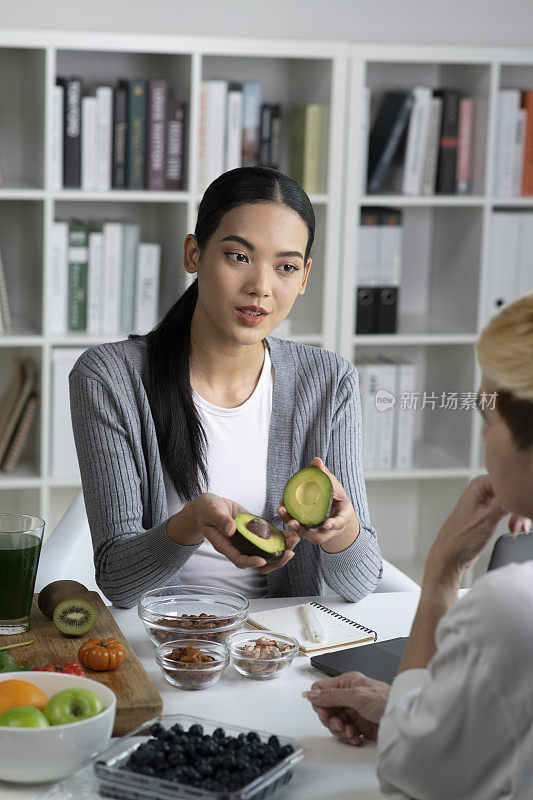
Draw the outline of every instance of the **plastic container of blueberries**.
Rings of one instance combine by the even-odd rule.
[[[292,776],[293,768],[305,755],[302,746],[294,739],[276,734],[281,746],[289,744],[295,749],[292,753],[253,781],[241,788],[232,790],[211,791],[185,784],[143,775],[122,769],[132,752],[150,738],[149,729],[154,723],[159,722],[167,729],[178,723],[187,731],[192,724],[202,724],[205,734],[211,734],[217,728],[222,727],[227,735],[237,736],[241,733],[248,733],[251,729],[218,721],[209,720],[185,714],[161,715],[150,720],[111,746],[94,761],[93,768],[98,781],[101,796],[123,800],[266,800],[275,796],[281,788],[287,784]],[[254,729],[262,741],[266,741],[274,733]]]

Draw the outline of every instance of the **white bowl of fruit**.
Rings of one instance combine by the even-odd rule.
[[[71,674],[49,672],[19,672],[0,673],[0,780],[30,783],[57,780],[73,773],[89,759],[107,747],[113,729],[116,707],[116,697],[108,687],[97,681]]]

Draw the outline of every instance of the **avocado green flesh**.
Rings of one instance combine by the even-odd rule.
[[[252,556],[258,556],[265,559],[269,563],[275,561],[281,556],[285,549],[285,538],[281,532],[272,524],[267,522],[271,531],[271,536],[265,539],[259,536],[248,529],[247,524],[256,516],[246,513],[239,513],[235,518],[236,527],[237,529],[233,536],[233,542],[237,548],[243,555]]]
[[[304,468],[291,477],[284,488],[283,501],[284,505],[290,516],[306,527],[318,527],[326,520],[330,513],[333,499],[333,489],[330,479],[326,474],[316,467],[311,466]]]

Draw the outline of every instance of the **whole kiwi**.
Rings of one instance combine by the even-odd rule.
[[[89,599],[89,591],[87,587],[77,581],[71,580],[57,580],[49,584],[42,589],[38,596],[38,606],[42,613],[52,621],[55,607],[63,600],[79,597],[85,599]]]

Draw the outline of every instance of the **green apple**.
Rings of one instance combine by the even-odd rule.
[[[0,726],[17,727],[49,727],[50,723],[42,711],[35,707],[23,705],[9,708],[0,715]]]
[[[89,690],[72,688],[61,691],[52,696],[49,700],[44,709],[44,714],[48,721],[52,725],[64,724],[78,721],[89,718],[99,713],[104,709],[104,705],[99,697]]]

